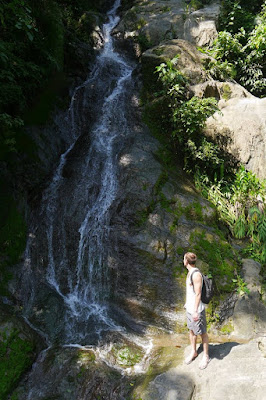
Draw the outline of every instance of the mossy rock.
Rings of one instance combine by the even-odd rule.
[[[232,321],[227,321],[226,323],[221,326],[220,330],[221,334],[225,335],[229,335],[234,331],[234,327]]]
[[[42,339],[33,331],[29,327],[24,321],[16,317],[11,314],[12,310],[8,307],[1,306],[0,309],[0,396],[1,400],[6,399],[8,395],[16,385],[22,376],[32,365],[38,353],[45,345]]]
[[[229,84],[224,83],[221,88],[220,91],[221,89],[221,94],[223,99],[227,101],[228,99],[229,101],[232,95],[232,91]]]
[[[196,228],[190,237],[191,244],[191,248],[197,255],[200,260],[205,262],[208,266],[204,272],[211,275],[215,281],[217,293],[229,293],[234,289],[234,285],[232,281],[235,275],[235,271],[240,270],[240,260],[238,255],[235,250],[231,247],[229,243],[213,232],[206,232],[202,229]]]
[[[51,400],[95,399],[111,399],[118,400],[122,398],[129,399],[133,388],[128,382],[134,383],[136,378],[124,376],[116,369],[110,367],[97,356],[97,352],[89,349],[79,349],[72,347],[50,347],[38,361],[31,373],[30,378],[19,386],[14,393],[14,399],[27,399],[30,393],[38,399],[40,391],[42,394],[42,399]]]

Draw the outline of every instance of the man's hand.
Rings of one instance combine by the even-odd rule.
[[[199,319],[199,317],[198,312],[194,312],[192,316],[192,317],[194,321],[198,321]]]

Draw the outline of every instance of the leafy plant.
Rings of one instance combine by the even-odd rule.
[[[254,22],[255,18],[254,14],[251,11],[251,7],[247,7],[247,2],[227,0],[223,0],[222,4],[222,8],[219,20],[220,29],[228,31],[232,33],[237,33],[241,27],[245,27],[246,30],[251,31],[254,26]]]
[[[180,72],[177,67],[178,56],[161,64],[155,69],[162,88],[154,94],[157,97],[163,96],[164,101],[168,106],[169,111],[167,120],[168,122],[168,127],[171,131],[170,141],[173,145],[177,153],[182,147],[182,157],[185,169],[194,171],[200,166],[203,168],[215,170],[221,162],[219,155],[218,147],[214,144],[206,139],[201,133],[205,125],[206,119],[218,110],[217,103],[214,98],[205,98],[203,99],[196,97],[189,98],[188,80],[183,73]]]
[[[122,348],[117,350],[116,352],[116,356],[119,364],[125,367],[133,366],[138,363],[141,359],[141,354],[135,351],[134,351],[128,347],[124,347]]]
[[[227,12],[229,20],[223,27],[224,30],[220,31],[217,38],[212,45],[207,51],[214,59],[205,61],[205,67],[209,74],[215,79],[224,79],[230,77],[236,80],[254,94],[258,96],[264,96],[266,87],[266,80],[265,76],[266,64],[266,45],[265,41],[266,31],[266,3],[264,2],[261,12],[256,19],[254,14],[250,14],[243,6],[240,2],[224,1],[224,8],[232,10]],[[244,21],[248,17],[249,23]]]
[[[244,296],[245,294],[249,294],[250,292],[250,291],[247,287],[247,283],[238,275],[237,274],[236,278],[232,279],[232,281],[236,286],[238,295],[239,294],[241,295],[239,296]]]
[[[229,227],[232,235],[239,239],[249,238],[250,242],[245,250],[245,254],[263,263],[266,263],[266,217],[265,213],[266,193],[266,181],[260,181],[251,171],[247,171],[242,166],[235,175],[235,177],[230,183],[222,180],[213,184],[207,179],[202,179],[202,176],[196,176],[196,182],[198,187],[207,198],[215,204],[219,212],[221,218]]]

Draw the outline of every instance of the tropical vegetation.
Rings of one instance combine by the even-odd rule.
[[[188,88],[188,79],[176,68],[177,57],[156,67],[156,73],[158,77],[157,90],[153,90],[146,105],[145,118],[153,130],[177,159],[182,162],[183,168],[194,176],[196,185],[207,198],[215,204],[221,219],[228,227],[230,236],[239,239],[243,239],[245,245],[242,253],[266,265],[266,216],[265,212],[266,192],[266,182],[261,181],[252,173],[247,171],[227,154],[223,153],[216,144],[204,136],[203,131],[206,119],[218,110],[216,100],[212,98],[205,98],[191,97]],[[211,77],[218,79],[236,79],[250,91],[258,96],[264,96],[266,85],[265,73],[266,27],[266,2],[247,2],[224,0],[222,4],[222,11],[220,23],[221,31],[211,47],[201,50],[212,55],[205,67]]]

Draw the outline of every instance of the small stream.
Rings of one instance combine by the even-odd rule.
[[[67,115],[61,125],[61,130],[68,129],[67,136],[71,138],[68,147],[62,155],[50,183],[44,191],[41,204],[31,225],[25,256],[23,284],[25,290],[24,301],[24,317],[31,327],[43,336],[50,346],[55,341],[63,346],[83,348],[94,348],[99,357],[107,362],[107,355],[113,343],[109,341],[104,345],[104,336],[115,332],[124,340],[132,342],[142,350],[144,357],[134,369],[140,372],[145,366],[153,344],[150,339],[140,338],[133,331],[129,332],[110,310],[109,301],[111,285],[109,270],[109,237],[111,228],[110,223],[110,210],[118,192],[118,156],[132,134],[128,120],[130,112],[130,95],[134,86],[132,75],[135,64],[125,58],[114,49],[114,40],[111,34],[120,19],[116,14],[121,0],[116,0],[113,6],[107,14],[108,20],[103,26],[103,36],[104,44],[87,79],[74,89]]]

